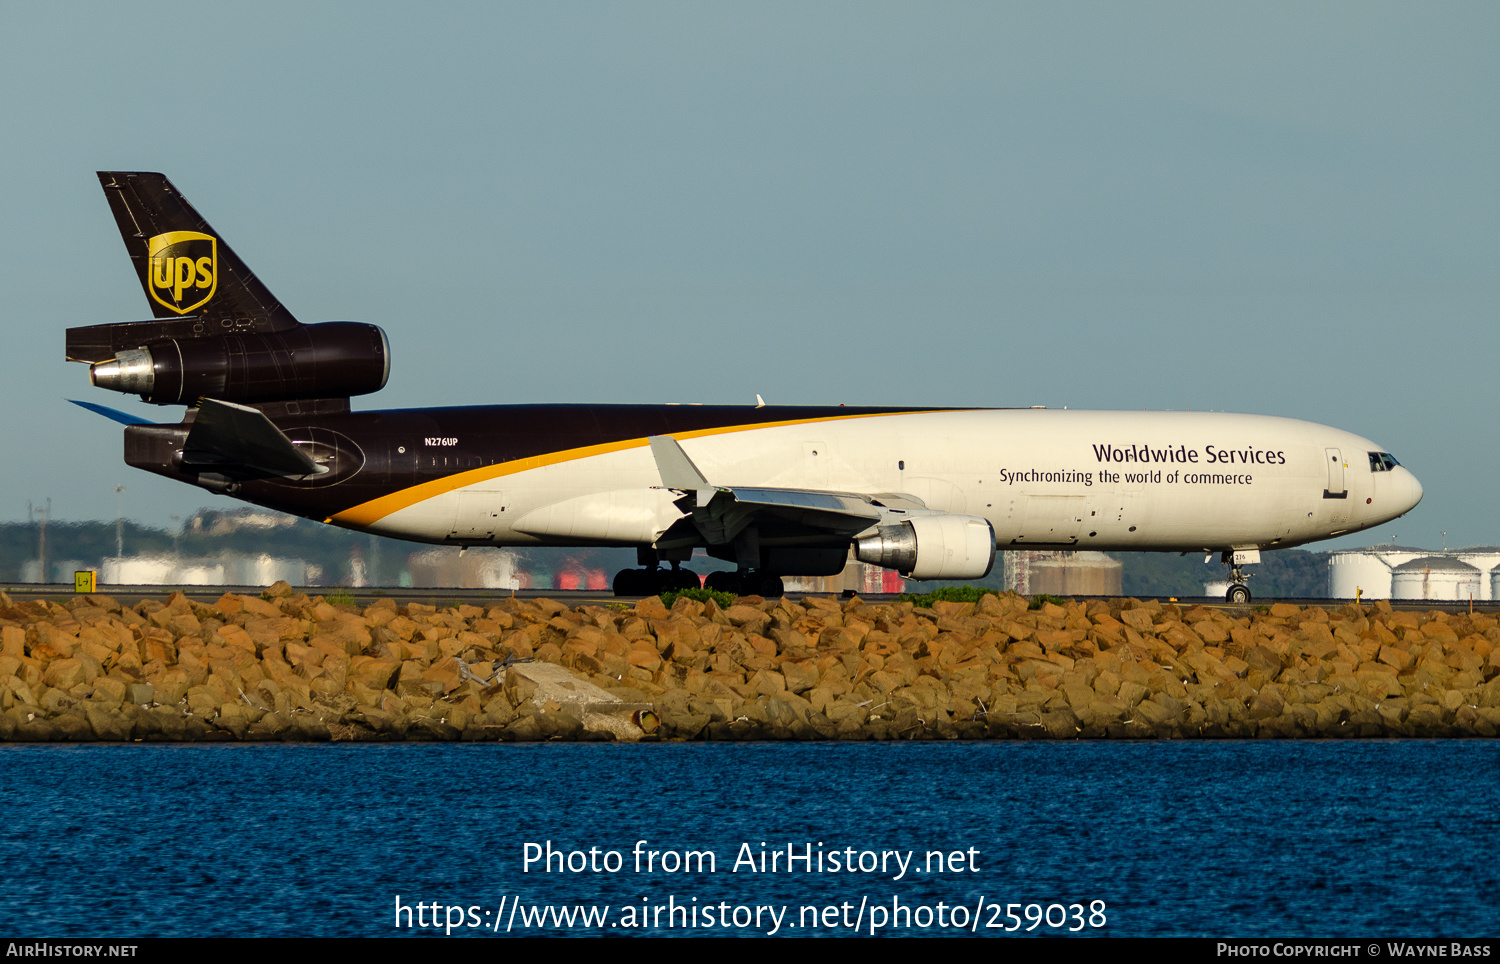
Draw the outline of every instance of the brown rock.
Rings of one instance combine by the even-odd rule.
[[[195,716],[207,718],[216,715],[223,701],[221,695],[208,686],[199,685],[191,687],[187,692],[186,699],[190,710]]]
[[[125,700],[127,689],[126,684],[118,680],[110,678],[99,678],[93,683],[94,688],[91,700],[98,702],[119,703]]]
[[[88,675],[85,665],[80,659],[56,659],[48,663],[43,675],[43,681],[47,686],[66,691],[88,680]]]
[[[1128,707],[1133,707],[1146,698],[1148,694],[1146,686],[1138,682],[1126,680],[1121,683],[1115,696],[1122,704]]]
[[[26,656],[25,646],[26,632],[17,626],[5,626],[0,631],[0,639],[3,639],[3,651],[6,655],[21,658]]]

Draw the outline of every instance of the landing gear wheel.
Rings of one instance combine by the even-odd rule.
[[[613,591],[616,596],[639,596],[643,597],[658,594],[668,585],[669,572],[653,569],[629,569],[618,572],[613,582]]]
[[[768,599],[781,598],[785,592],[782,578],[775,576],[763,575],[754,580],[757,589],[761,596]]]
[[[612,588],[615,596],[631,596],[640,595],[640,577],[644,570],[626,569],[618,572],[613,579]]]
[[[1230,605],[1246,605],[1251,602],[1252,595],[1246,584],[1247,576],[1241,569],[1240,550],[1226,550],[1221,553],[1221,563],[1229,567],[1229,583],[1225,598]],[[1245,551],[1245,563],[1259,562],[1259,549],[1252,553]]]
[[[740,595],[742,582],[738,572],[716,571],[708,575],[704,583],[704,588],[714,591],[730,593],[736,595]]]
[[[665,588],[676,591],[681,591],[687,589],[697,589],[701,587],[700,579],[697,574],[689,570],[679,569],[663,573]]]

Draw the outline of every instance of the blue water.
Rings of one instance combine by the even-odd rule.
[[[782,908],[781,935],[886,934],[1002,933],[1002,926],[1123,936],[1493,936],[1500,883],[1500,743],[1492,741],[572,745],[106,745],[0,747],[0,846],[5,868],[0,915],[16,936],[113,937],[255,935],[385,936],[446,931],[419,925],[457,913],[456,937],[539,932],[763,935]],[[526,843],[550,842],[560,852],[597,849],[601,870],[522,869]],[[890,855],[886,874],[830,871],[829,852],[914,852],[912,869],[899,881]],[[637,871],[633,854],[640,851],[712,851],[714,872]],[[545,906],[611,908],[603,926],[516,926]],[[775,874],[733,867],[743,845],[784,854]],[[785,871],[786,845],[824,852],[824,872]],[[942,866],[921,867],[928,851],[941,851]],[[398,901],[413,909],[399,928]]]

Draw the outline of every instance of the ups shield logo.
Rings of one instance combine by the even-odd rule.
[[[175,231],[154,236],[148,240],[148,290],[152,299],[177,314],[186,314],[206,304],[214,294],[217,277],[217,239],[209,235],[188,231]]]

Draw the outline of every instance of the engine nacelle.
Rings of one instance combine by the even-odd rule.
[[[989,574],[995,556],[995,539],[992,526],[986,519],[975,516],[947,514],[918,515],[897,524],[878,527],[875,534],[855,540],[855,555],[860,561],[896,570],[914,579],[977,579]]]
[[[90,380],[98,387],[140,395],[144,401],[159,404],[193,404],[202,397],[241,403],[271,402],[320,398],[345,398],[377,391],[385,385],[389,372],[389,350],[385,335],[378,326],[351,322],[328,322],[278,331],[193,338],[171,338],[116,352],[115,357],[91,365]]]

